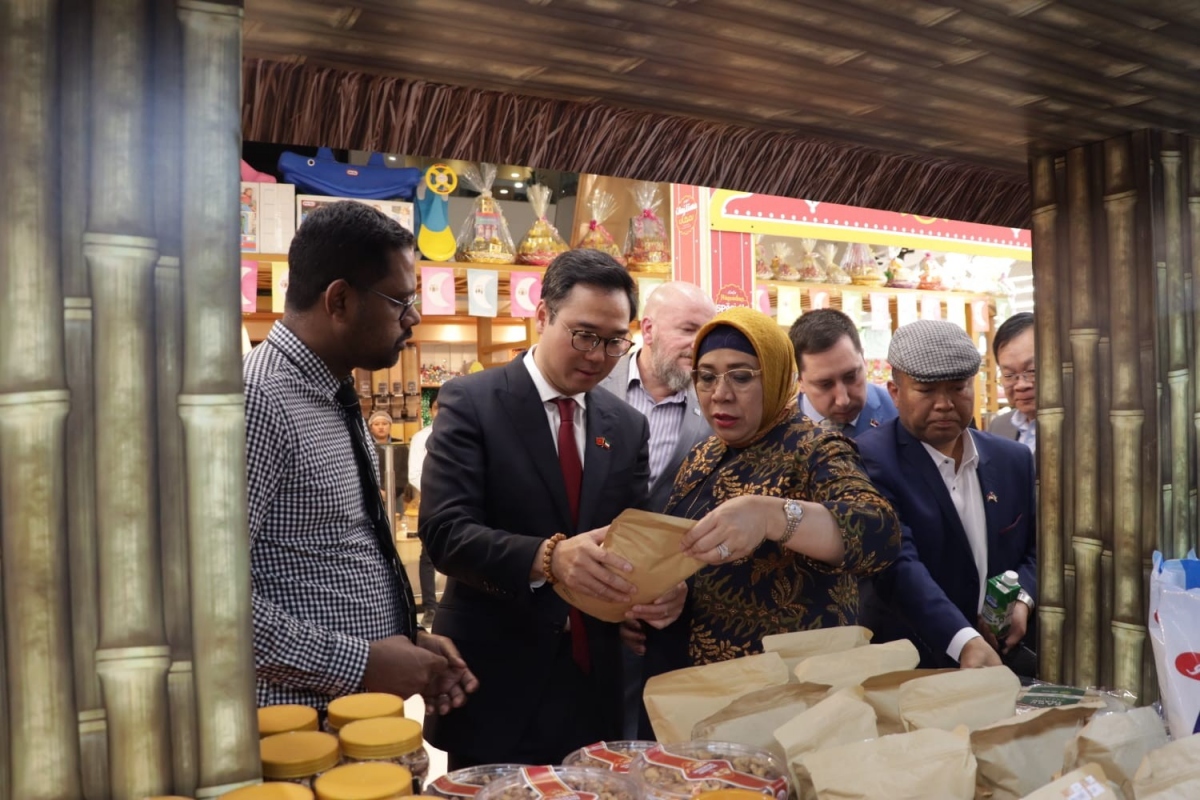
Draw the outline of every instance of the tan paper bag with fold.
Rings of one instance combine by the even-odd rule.
[[[1164,746],[1147,754],[1136,772],[1132,782],[1132,796],[1138,800],[1195,800],[1200,797],[1200,734],[1192,734],[1171,742]]]
[[[787,670],[781,658],[776,653],[766,653],[678,670],[652,677],[648,680],[643,694],[644,702],[656,739],[664,743],[689,741],[695,724],[726,707],[737,698],[763,688],[788,683]]]
[[[764,652],[777,652],[784,660],[790,673],[800,661],[812,656],[849,650],[869,644],[873,632],[861,626],[836,626],[826,628],[769,635],[763,638],[762,643]]]
[[[1062,769],[1062,753],[1070,741],[1104,703],[1094,701],[1075,705],[1045,709],[1012,717],[971,732],[971,745],[978,765],[977,794],[992,800],[1016,800],[1050,782]]]
[[[1108,778],[1117,783],[1125,795],[1132,795],[1132,780],[1146,754],[1167,744],[1169,740],[1164,722],[1153,707],[1140,707],[1124,713],[1113,713],[1095,716],[1066,747],[1063,767],[1064,771],[1076,769],[1088,763],[1100,764]]]
[[[773,731],[773,737],[776,741],[775,753],[781,750],[791,772],[794,786],[800,800],[811,800],[815,796],[810,776],[800,766],[802,757],[818,750],[876,738],[875,712],[863,700],[862,687],[850,687],[835,692],[824,700]]]
[[[829,686],[818,684],[801,684],[789,683],[755,691],[737,698],[724,708],[697,723],[692,730],[691,739],[730,742],[747,745],[770,752],[783,759],[785,754],[773,735],[774,730],[824,699],[830,690]]]
[[[826,684],[836,689],[859,685],[868,678],[881,674],[914,668],[919,662],[919,653],[909,640],[899,640],[890,643],[875,645],[871,644],[843,651],[808,657],[798,663],[792,673],[797,682]]]
[[[974,730],[1014,716],[1017,696],[1020,690],[1020,680],[1008,667],[999,666],[979,669],[959,669],[948,673],[919,678],[904,683],[899,690],[900,717],[907,730],[934,728],[950,730],[962,724]]]
[[[816,751],[801,757],[800,763],[812,784],[816,800],[975,800],[976,765],[965,730],[954,732],[929,729],[893,735]]]
[[[875,676],[863,681],[864,699],[875,711],[878,731],[880,736],[906,732],[904,726],[900,719],[899,704],[899,689],[902,684],[914,679],[957,671],[955,668],[946,669],[924,669],[904,670]]]
[[[1106,776],[1104,771],[1098,764],[1088,764],[1067,774],[1026,796],[1020,800],[1077,800],[1126,800],[1120,793]]]
[[[561,583],[554,584],[555,591],[569,604],[594,617],[609,622],[622,622],[632,605],[649,604],[703,567],[704,563],[685,555],[680,548],[681,538],[695,525],[696,521],[634,509],[626,509],[613,521],[602,544],[602,548],[622,557],[633,565],[633,571],[620,575],[638,588],[631,604],[604,601],[573,592]]]

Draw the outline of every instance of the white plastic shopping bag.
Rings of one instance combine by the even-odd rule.
[[[1200,561],[1192,551],[1183,559],[1163,559],[1162,554],[1156,552],[1151,573],[1149,627],[1163,706],[1172,738],[1179,739],[1200,732]]]

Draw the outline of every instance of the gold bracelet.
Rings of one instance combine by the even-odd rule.
[[[549,538],[542,560],[542,565],[543,571],[547,584],[554,585],[557,581],[552,572],[551,565],[553,551],[559,543],[567,538],[565,534],[557,533]]]

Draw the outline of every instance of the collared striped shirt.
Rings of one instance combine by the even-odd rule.
[[[361,690],[370,641],[407,633],[399,580],[382,553],[365,504],[352,441],[335,395],[340,385],[321,359],[281,323],[276,321],[266,340],[244,358],[250,545],[257,703],[261,705],[296,703],[323,709],[333,697]]]
[[[649,486],[653,487],[670,462],[677,445],[686,410],[687,398],[686,390],[678,392],[657,403],[642,385],[638,364],[639,348],[631,353],[629,360],[629,375],[624,400],[647,418],[649,429]]]

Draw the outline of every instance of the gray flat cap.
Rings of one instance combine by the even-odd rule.
[[[981,356],[970,336],[960,326],[945,320],[919,320],[899,327],[894,333],[889,346],[888,359],[892,369],[903,373],[922,383],[961,380],[974,376],[980,368]]]

